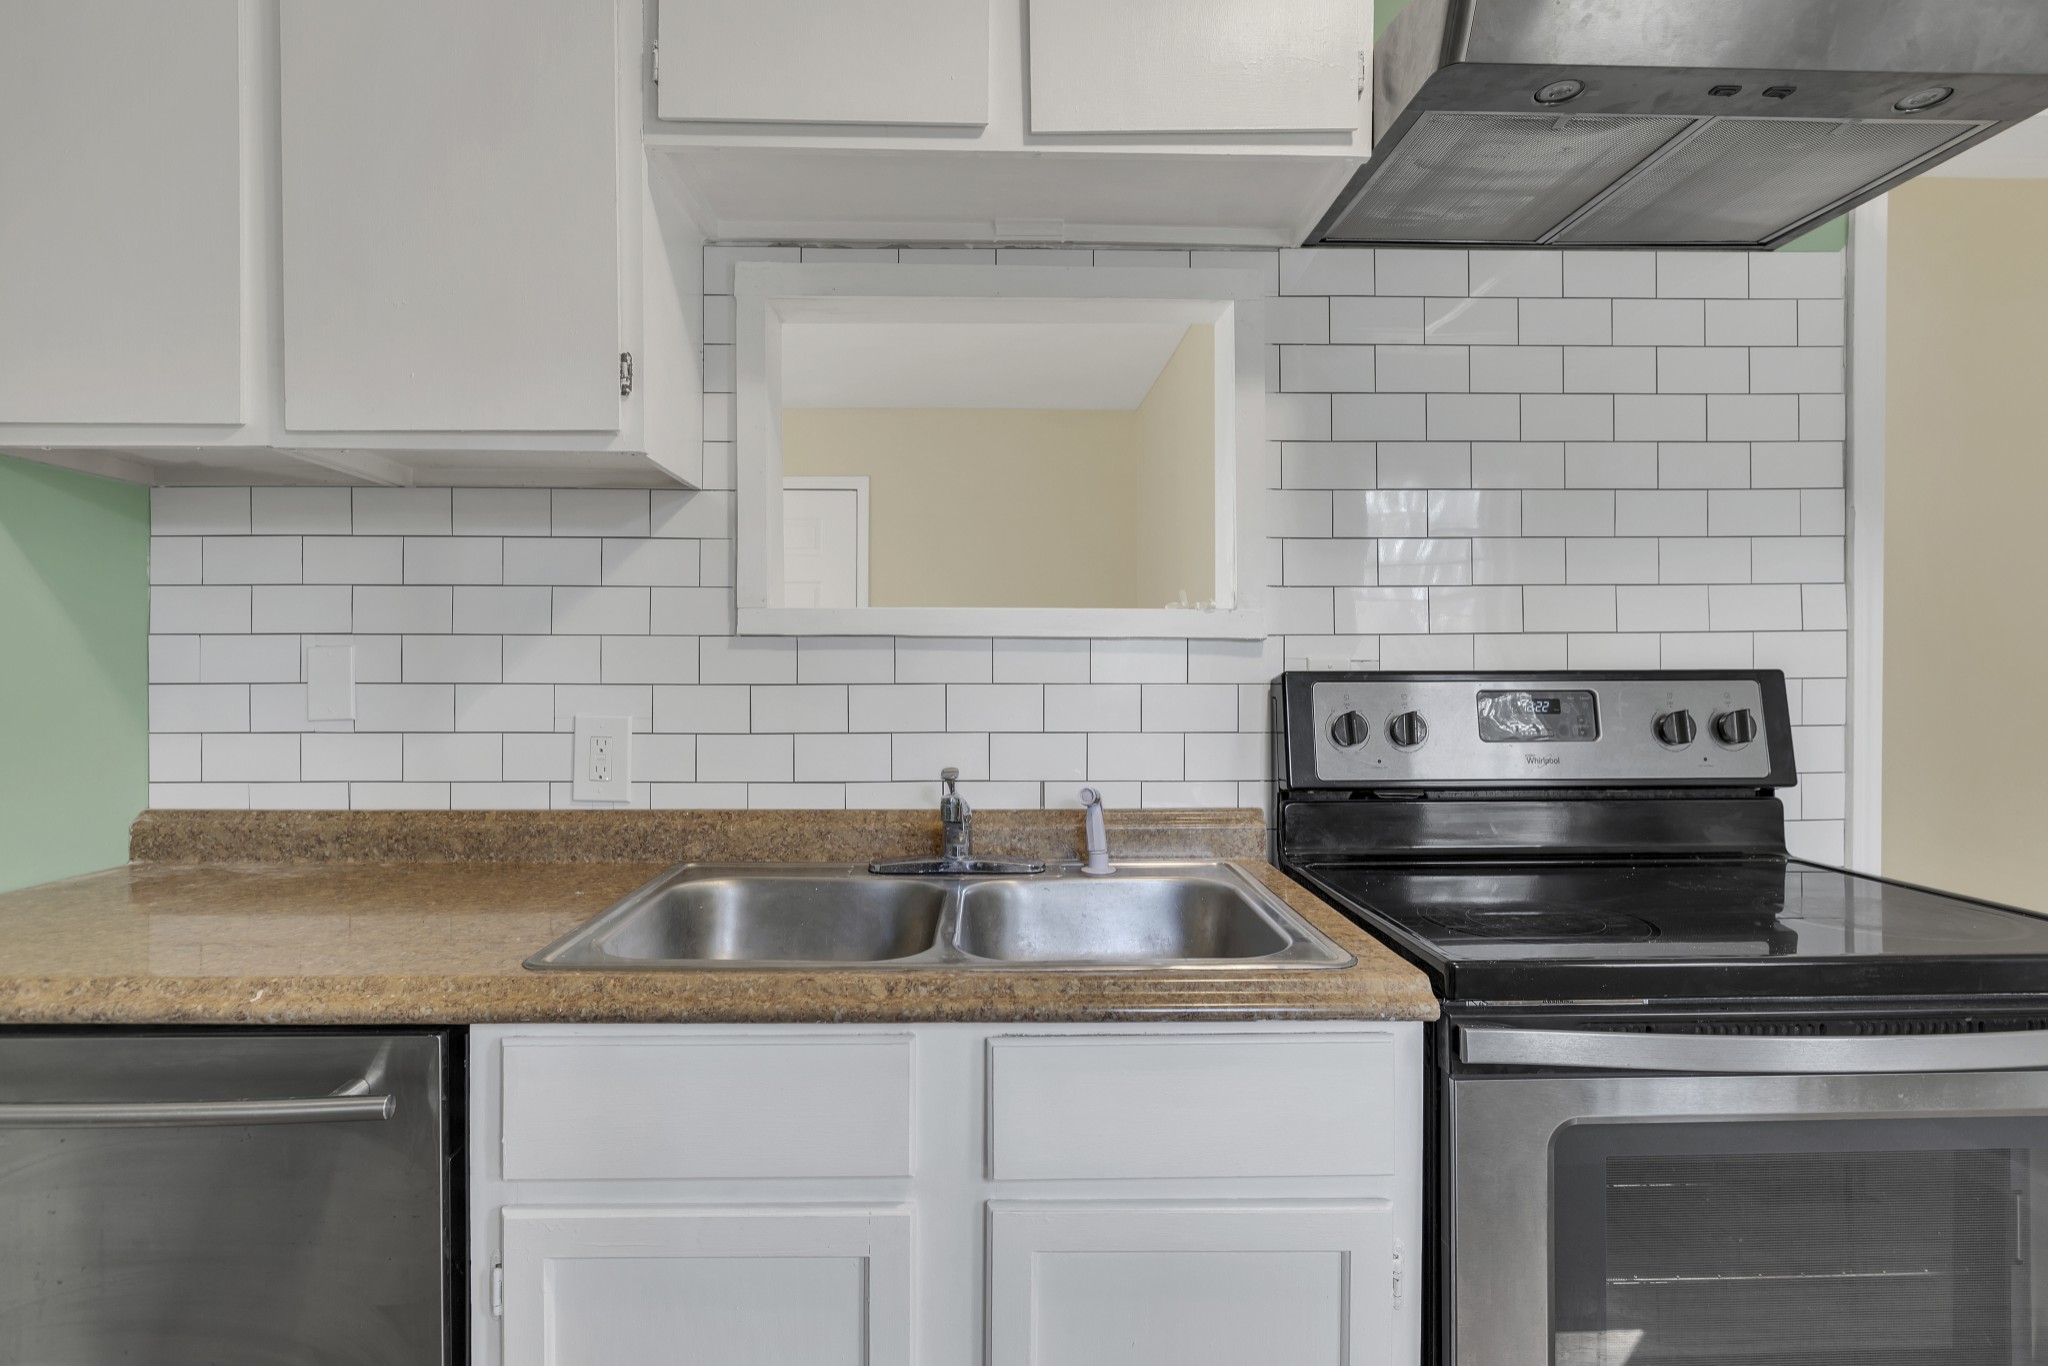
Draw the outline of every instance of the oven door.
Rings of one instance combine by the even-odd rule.
[[[1530,1069],[1451,1078],[1445,1124],[1451,1177],[1452,1353],[1454,1366],[2001,1366],[2048,1361],[2048,1291],[2035,1250],[2048,1251],[2048,1069],[2048,1034],[1873,1038],[1759,1038],[1468,1027],[1458,1030],[1463,1063]]]

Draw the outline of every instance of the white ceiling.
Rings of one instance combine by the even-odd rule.
[[[1937,177],[2007,179],[2048,177],[2048,114],[2040,114],[1931,169],[1926,174]]]
[[[1186,323],[790,322],[782,327],[782,393],[785,408],[1023,408],[1131,410],[1142,401],[1187,330]]]

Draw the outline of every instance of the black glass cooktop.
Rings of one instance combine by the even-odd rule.
[[[1314,863],[1292,870],[1434,975],[1440,993],[1461,1000],[1655,1000],[1681,998],[2048,992],[2048,918],[1797,861],[1749,859],[1728,861],[1568,863],[1466,861],[1453,864]]]

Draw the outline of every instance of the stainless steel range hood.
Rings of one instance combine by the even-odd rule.
[[[1374,60],[1374,152],[1308,239],[1312,243],[1771,249],[2048,106],[2048,0],[1413,0],[1383,34]]]

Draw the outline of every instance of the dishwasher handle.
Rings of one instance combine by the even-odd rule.
[[[2006,1071],[2048,1068],[2048,1030],[1924,1036],[1808,1037],[1657,1034],[1470,1026],[1459,1028],[1459,1055],[1466,1063],[1481,1064],[1698,1074],[1787,1074],[1798,1075]]]
[[[216,1127],[392,1120],[396,1112],[395,1096],[369,1094],[367,1077],[347,1084],[328,1096],[270,1100],[200,1101],[0,1103],[0,1129],[75,1127]]]

